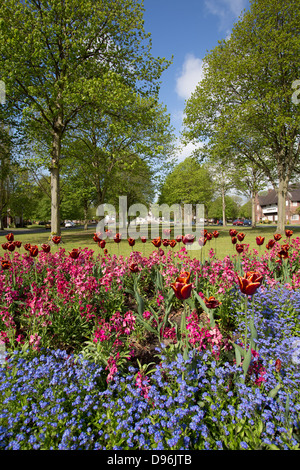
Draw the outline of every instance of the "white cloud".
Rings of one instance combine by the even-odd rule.
[[[242,12],[247,6],[248,0],[205,0],[205,5],[208,12],[218,17],[220,22],[219,25],[219,29],[224,31],[228,34],[228,30],[230,25],[232,21],[236,21]]]
[[[203,78],[203,69],[202,60],[196,57],[192,54],[188,54],[186,57],[182,67],[181,73],[178,77],[176,81],[176,91],[179,97],[186,100],[190,98],[191,94],[195,89],[200,80]]]
[[[186,145],[181,145],[179,139],[177,149],[175,156],[179,164],[181,162],[186,158],[192,156],[193,152],[197,149],[202,147],[204,145],[201,143],[194,145],[193,143],[189,143]]]

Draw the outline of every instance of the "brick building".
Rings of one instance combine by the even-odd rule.
[[[257,201],[256,214],[257,218],[257,222],[269,220],[271,222],[277,222],[278,214],[278,201],[277,192],[273,189],[269,189],[267,194],[262,196],[258,196]],[[295,211],[300,207],[300,184],[295,184],[290,186],[289,187],[286,202],[286,223],[289,223],[293,225],[300,224],[300,214]]]

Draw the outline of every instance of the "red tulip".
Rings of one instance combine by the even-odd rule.
[[[135,273],[139,272],[139,269],[137,264],[135,263],[131,263],[129,267],[130,271]]]
[[[176,279],[180,281],[178,282],[183,282],[188,283],[190,279],[190,272],[186,271],[181,271],[179,277]]]
[[[195,239],[195,236],[191,235],[192,234],[188,234],[183,236],[182,241],[185,245],[192,245]]]
[[[258,236],[256,238],[256,242],[258,246],[259,246],[263,245],[265,238],[266,237]]]
[[[51,248],[52,247],[48,244],[42,244],[41,247],[43,252],[48,253],[50,252]]]
[[[274,237],[275,241],[279,241],[282,237],[282,235],[280,234],[274,234]]]
[[[116,233],[115,237],[114,235],[114,242],[116,243],[120,243],[121,241],[121,235],[119,233]]]
[[[275,362],[275,368],[276,372],[279,372],[282,366],[281,360],[279,359],[278,358]]]
[[[285,259],[289,258],[288,249],[287,249],[282,246],[279,252],[278,253],[279,258],[281,259]]]
[[[61,240],[61,236],[53,236],[52,239],[53,243],[57,245],[59,244]]]
[[[231,238],[232,244],[236,244],[237,242],[237,238],[234,236]]]
[[[93,237],[93,240],[97,243],[99,243],[101,240],[100,236],[97,236],[99,235],[95,233]]]
[[[1,260],[1,265],[3,270],[6,270],[10,268],[11,266],[11,262],[8,260],[3,260],[5,259]]]
[[[156,238],[152,240],[152,244],[157,248],[159,248],[161,245],[161,239],[160,237],[156,237]]]
[[[270,239],[266,246],[266,250],[267,248],[268,250],[272,248],[275,244],[276,243],[274,239]]]
[[[98,244],[102,249],[105,248],[106,242],[105,240],[100,240],[98,243]]]
[[[293,231],[291,230],[286,229],[285,231],[286,237],[290,238],[293,234]]]
[[[192,288],[192,284],[190,284],[180,283],[176,281],[175,283],[171,284],[171,286],[173,289],[175,293],[175,296],[180,300],[185,300],[189,298],[191,294]]]
[[[206,298],[205,296],[204,300],[205,304],[208,309],[213,309],[218,308],[221,303],[213,296],[208,297],[210,298]]]
[[[213,234],[214,238],[217,238],[219,236],[219,232],[216,230],[212,232],[214,233]]]
[[[18,248],[20,248],[22,244],[22,242],[20,241],[14,241],[15,246]]]
[[[13,252],[15,250],[15,246],[14,242],[11,242],[7,244],[7,249],[8,251]]]
[[[176,240],[178,243],[182,242],[182,235],[178,235],[176,238]]]
[[[146,243],[147,239],[145,236],[142,236],[141,238],[141,242],[144,243]]]
[[[135,244],[135,239],[130,237],[129,239],[128,237],[128,242],[131,247],[133,247]]]
[[[229,235],[232,237],[236,236],[237,234],[237,230],[233,229],[230,229],[229,231]]]
[[[165,246],[166,247],[170,245],[170,243],[168,239],[163,239],[162,243],[164,247]]]
[[[236,250],[239,254],[243,252],[244,250],[245,245],[243,244],[236,244]]]
[[[38,247],[36,245],[32,245],[29,250],[30,254],[32,257],[36,257],[38,254]]]
[[[239,287],[240,287],[241,292],[247,295],[253,295],[260,286],[263,278],[259,273],[255,272],[247,272],[245,276],[243,277],[238,276]]]
[[[206,239],[209,241],[213,238],[213,234],[208,232],[206,235]]]
[[[263,278],[263,276],[261,274],[255,271],[247,271],[246,273],[246,277],[250,279],[253,282],[260,282],[261,285]]]
[[[73,248],[69,254],[72,259],[77,259],[79,257],[80,251],[79,249]]]
[[[170,244],[171,248],[174,248],[175,247],[177,243],[176,240],[172,239],[174,240],[170,240]]]
[[[191,294],[192,288],[192,284],[188,282],[190,278],[190,273],[186,272],[181,272],[179,277],[177,278],[175,282],[171,284],[171,286],[174,291],[176,297],[181,300],[185,300],[189,298]]]
[[[237,234],[237,238],[239,241],[243,241],[245,237],[245,233],[241,232]]]
[[[201,237],[198,239],[198,243],[200,246],[204,246],[206,244],[207,240],[205,237]]]
[[[31,245],[30,243],[26,243],[24,246],[24,248],[26,251],[30,251]]]
[[[10,233],[5,236],[8,241],[9,242],[13,242],[14,240],[14,234],[12,233]]]
[[[2,246],[3,250],[7,250],[8,243],[6,242],[7,243],[3,243]]]

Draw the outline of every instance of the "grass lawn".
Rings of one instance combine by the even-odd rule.
[[[276,226],[264,225],[260,225],[254,229],[250,227],[235,227],[229,225],[225,227],[209,226],[205,228],[210,232],[217,230],[220,234],[218,238],[206,243],[203,256],[206,257],[211,248],[215,249],[217,258],[222,259],[226,256],[236,254],[235,246],[231,242],[231,238],[229,235],[229,230],[234,227],[238,232],[242,232],[246,234],[243,243],[248,244],[250,250],[254,248],[259,249],[256,243],[256,237],[260,235],[265,237],[264,245],[260,249],[264,251],[266,243],[271,239],[276,231]],[[95,250],[96,253],[104,251],[93,241],[93,236],[96,230],[96,225],[95,228],[87,230],[80,229],[66,229],[62,231],[62,240],[59,246],[63,247],[66,251],[70,251],[74,248],[89,248]],[[140,251],[143,255],[147,256],[156,249],[151,242],[151,238],[144,244],[138,239],[133,248],[130,247],[127,240],[122,240],[121,244],[117,244],[111,239],[106,239],[106,247],[109,254],[116,255],[129,256],[131,251]],[[23,246],[26,243],[39,246],[44,243],[49,243],[50,239],[50,232],[32,233],[29,229],[27,234],[17,234],[22,229],[6,229],[0,236],[1,244],[6,242],[5,235],[11,231],[15,234],[15,240],[21,241]],[[293,230],[293,237],[300,236],[300,227],[290,226],[286,227]],[[190,251],[191,257],[197,258],[200,253],[200,249]],[[172,250],[176,251],[182,247],[182,243],[175,246]],[[169,237],[162,234],[162,238],[172,238],[172,232]],[[160,247],[166,252],[171,248]],[[22,245],[20,252],[25,252]],[[54,245],[52,251],[58,249]],[[0,246],[0,252],[5,253]],[[198,242],[193,245],[198,247]],[[189,233],[193,233],[191,228]]]

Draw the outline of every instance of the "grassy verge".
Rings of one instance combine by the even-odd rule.
[[[260,249],[256,243],[256,237],[261,236],[265,237],[265,241],[260,251],[264,251],[267,243],[273,236],[276,230],[276,226],[266,226],[260,225],[254,229],[250,227],[237,227],[229,226],[225,227],[209,226],[205,228],[210,232],[218,229],[219,237],[208,242],[203,249],[205,258],[208,254],[209,250],[213,249],[216,253],[217,258],[222,259],[226,256],[236,254],[236,250],[229,235],[230,228],[236,228],[238,232],[246,233],[243,243],[249,246],[250,250],[255,249]],[[86,248],[92,249],[97,253],[103,250],[93,241],[93,236],[96,230],[96,226],[94,229],[85,230],[81,229],[62,230],[62,240],[59,246],[63,247],[66,251],[70,251],[74,248]],[[151,242],[151,237],[147,241],[144,245],[138,238],[133,248],[130,247],[127,240],[122,240],[120,244],[116,244],[112,239],[106,239],[106,248],[111,255],[121,255],[125,257],[130,255],[131,251],[139,251],[146,257],[156,249]],[[17,229],[14,229],[15,240],[22,241],[21,253],[25,252],[23,245],[27,243],[40,246],[41,244],[50,242],[51,236],[49,232],[32,233],[29,229],[26,235]],[[300,236],[300,227],[290,227],[293,231],[293,237]],[[200,252],[200,248],[196,250],[190,250],[191,257],[198,257]],[[5,234],[9,233],[9,229],[1,234],[1,244],[6,242]],[[173,252],[178,250],[183,246],[181,242],[173,248]],[[172,232],[169,237],[160,232],[163,238],[172,238]],[[172,248],[160,246],[166,252]],[[198,244],[196,241],[194,245],[198,248]],[[0,252],[5,253],[0,246]],[[57,249],[54,245],[52,251]],[[193,233],[191,228],[190,233]]]

